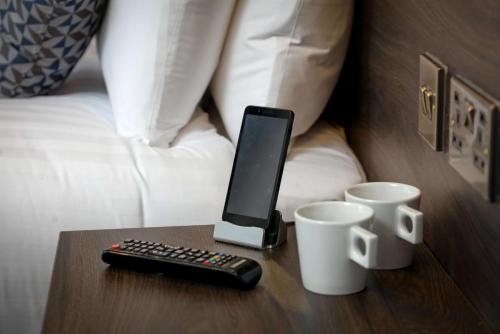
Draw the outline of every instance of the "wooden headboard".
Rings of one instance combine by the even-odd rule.
[[[419,53],[431,52],[449,67],[449,75],[460,74],[500,100],[500,2],[496,0],[471,1],[465,0],[422,1],[398,0],[367,0],[357,2],[353,34],[347,63],[338,85],[341,94],[334,93],[329,106],[347,127],[350,142],[361,161],[370,180],[387,180],[407,183],[420,187],[423,193],[422,207],[425,217],[425,242],[468,298],[484,317],[494,331],[500,331],[500,203],[488,203],[448,165],[446,153],[434,152],[417,134],[418,85],[419,79]]]

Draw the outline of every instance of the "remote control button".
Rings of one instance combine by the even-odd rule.
[[[193,262],[200,263],[201,263],[205,261],[205,258],[201,257],[198,258],[194,260],[196,261]]]
[[[169,257],[171,258],[175,258],[179,255],[175,253],[171,253]]]
[[[247,261],[246,259],[242,259],[238,261],[237,261],[231,265],[230,264],[230,268],[234,269],[235,268],[236,268],[241,265]]]
[[[121,244],[112,244],[111,247],[111,249],[116,250],[121,248],[120,245]]]
[[[216,253],[214,252],[209,252],[208,254],[211,256],[216,255]]]
[[[126,243],[131,243],[133,240],[129,238],[128,238],[123,241]]]
[[[141,249],[140,252],[143,253],[147,253],[148,251],[148,249]]]
[[[211,265],[212,263],[208,260],[206,260],[201,264],[206,265]]]
[[[176,249],[174,253],[181,254],[183,253],[183,250],[178,249],[177,251]]]
[[[177,257],[179,259],[185,259],[186,257],[186,255],[182,254]]]
[[[147,244],[147,242],[145,241],[140,241],[140,244]]]

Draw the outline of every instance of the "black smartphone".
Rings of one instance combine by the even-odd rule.
[[[238,141],[222,218],[225,221],[242,226],[253,226],[267,229],[275,208],[292,128],[294,116],[293,112],[289,110],[255,106],[248,106],[245,110]]]

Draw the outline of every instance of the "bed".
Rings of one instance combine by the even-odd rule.
[[[91,47],[63,86],[54,95],[23,99],[0,99],[0,222],[2,229],[0,235],[0,332],[36,332],[40,330],[59,232],[65,230],[103,229],[160,226],[214,224],[221,216],[235,150],[233,145],[212,122],[214,115],[198,108],[187,126],[183,128],[171,147],[159,147],[149,146],[140,141],[121,137],[115,132],[111,107],[102,77],[95,47]],[[290,149],[285,167],[277,206],[286,221],[291,221],[296,207],[309,201],[341,199],[345,188],[365,180],[363,171],[348,145],[342,128],[320,120],[306,133],[296,139]]]

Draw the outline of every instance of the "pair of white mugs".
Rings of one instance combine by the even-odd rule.
[[[345,202],[337,201],[310,203],[295,210],[295,221],[301,274],[304,287],[312,292],[331,295],[342,295],[354,293],[363,290],[366,284],[367,269],[396,269],[405,267],[412,264],[414,245],[423,242],[423,215],[419,210],[421,193],[418,188],[405,184],[386,182],[372,182],[355,185],[345,191]]]

